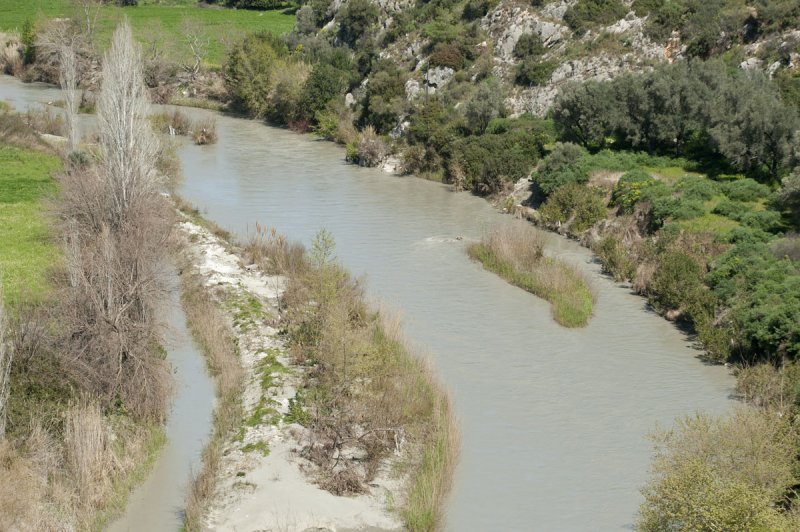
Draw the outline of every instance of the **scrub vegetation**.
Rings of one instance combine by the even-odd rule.
[[[549,301],[552,305],[552,313],[555,320],[564,327],[581,327],[587,325],[592,313],[593,297],[588,281],[577,269],[556,258],[544,256],[545,244],[543,236],[533,229],[515,224],[500,227],[490,231],[485,235],[481,242],[473,244],[467,250],[470,257],[482,263],[484,267],[513,284]]]
[[[76,54],[81,88],[92,94],[91,65],[111,28],[105,16],[126,12],[145,43],[145,81],[156,100],[209,101],[237,112],[344,144],[348,161],[371,167],[396,156],[406,171],[501,201],[522,178],[532,181],[528,215],[534,222],[590,245],[608,274],[647,299],[653,309],[690,331],[708,361],[735,365],[743,398],[753,407],[721,420],[691,418],[661,437],[639,524],[642,529],[796,529],[795,477],[785,472],[798,466],[796,423],[800,375],[795,368],[800,352],[800,169],[798,142],[800,96],[796,36],[788,34],[800,21],[797,2],[789,0],[635,1],[629,6],[643,21],[644,36],[664,45],[670,61],[604,81],[551,84],[558,61],[590,51],[618,54],[630,44],[601,29],[626,16],[629,4],[613,0],[578,0],[563,14],[568,33],[565,55],[554,55],[554,44],[531,34],[519,39],[513,50],[513,80],[495,75],[498,65],[482,19],[502,1],[419,2],[390,16],[370,0],[349,0],[338,6],[324,0],[311,0],[298,8],[295,18],[277,12],[197,8],[184,2],[123,8],[103,6],[96,33],[78,17],[71,22],[87,30]],[[297,357],[319,368],[301,401],[318,439],[308,452],[322,465],[338,447],[336,423],[365,413],[383,379],[369,380],[361,397],[351,389],[371,358],[350,350],[356,345],[386,360],[392,372],[405,367],[405,354],[359,297],[361,286],[326,256],[320,241],[308,257],[296,248],[249,248],[262,265],[292,276],[290,337]],[[570,291],[570,298],[561,302],[552,286],[586,286],[538,253],[535,243],[502,247],[490,235],[470,252],[491,270],[551,300],[557,320],[578,326],[592,315],[589,288]],[[47,45],[57,33],[45,17],[64,14],[66,3],[7,1],[0,10],[0,24],[16,31],[0,58],[5,70],[27,79],[57,80],[63,53]],[[392,421],[405,420],[411,411],[448,429],[418,439],[425,449],[452,449],[449,416],[432,391],[392,404]],[[548,84],[559,92],[548,116],[513,115],[507,104],[520,90]],[[327,485],[344,492],[365,483],[369,470],[332,475]],[[364,439],[368,456],[380,456],[391,446],[387,434],[376,430]],[[420,97],[409,96],[414,83],[446,71],[451,78]],[[770,73],[739,67],[747,49],[756,46],[759,61],[778,66]],[[412,528],[435,527],[437,511],[414,510],[407,521]],[[250,8],[283,7],[273,2],[224,2],[226,6]],[[431,454],[432,469],[421,467],[413,474],[451,467]],[[746,453],[734,446],[754,441],[766,452]],[[57,130],[56,122],[40,115],[29,120]],[[418,44],[419,52],[389,56],[384,51],[410,48]],[[227,43],[233,25],[249,33]],[[414,492],[436,501],[442,489]],[[419,372],[419,389],[436,390]],[[168,37],[159,32],[153,18],[159,17]],[[369,400],[355,407],[355,396]]]
[[[362,283],[343,269],[336,259],[332,236],[324,230],[317,235],[308,254],[275,233],[262,231],[247,244],[245,251],[264,271],[277,272],[287,276],[289,281],[282,298],[286,321],[286,333],[290,351],[296,362],[311,368],[305,375],[304,387],[297,396],[294,418],[302,422],[310,434],[300,453],[317,466],[316,475],[320,486],[336,494],[361,493],[388,458],[401,457],[400,472],[407,478],[406,497],[394,503],[409,530],[435,530],[441,523],[444,497],[448,493],[458,452],[458,433],[447,395],[424,362],[410,350],[401,334],[398,322],[369,308],[364,298]],[[359,456],[355,460],[344,456]]]
[[[0,270],[8,295],[6,312],[0,312],[0,466],[0,529],[100,529],[124,508],[128,492],[147,470],[164,440],[162,424],[171,390],[171,379],[161,346],[161,327],[157,311],[162,296],[161,253],[168,246],[172,220],[168,204],[159,192],[163,177],[156,169],[159,147],[143,113],[147,103],[138,48],[134,46],[128,25],[121,25],[103,62],[103,85],[98,97],[99,134],[97,146],[90,152],[66,142],[53,148],[37,140],[36,123],[5,110],[1,114],[0,216],[4,233]],[[69,72],[61,76],[69,86]]]

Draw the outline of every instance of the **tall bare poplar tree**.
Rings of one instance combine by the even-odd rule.
[[[170,386],[169,369],[156,348],[162,341],[156,313],[164,293],[161,265],[173,222],[171,206],[160,194],[161,178],[155,167],[158,150],[158,141],[147,119],[148,101],[143,79],[141,50],[133,40],[128,22],[118,25],[103,61],[103,80],[97,108],[101,159],[96,167],[70,167],[61,178],[62,199],[61,212],[65,237],[70,301],[63,313],[69,335],[69,365],[72,379],[84,389],[113,405],[120,401],[127,410],[140,417],[159,419],[163,416]]]
[[[107,181],[108,220],[113,230],[119,227],[127,211],[141,199],[158,192],[160,181],[154,165],[158,151],[157,139],[146,119],[149,105],[147,92],[144,82],[142,58],[139,45],[134,42],[129,24],[125,19],[114,32],[110,49],[104,56],[102,88],[99,97],[97,111],[101,145],[103,152],[103,161],[101,171]]]

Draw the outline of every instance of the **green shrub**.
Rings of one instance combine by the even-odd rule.
[[[781,214],[775,211],[769,210],[763,211],[751,211],[743,214],[740,220],[743,225],[766,232],[770,232],[778,230],[781,225]]]
[[[712,199],[715,195],[719,194],[719,185],[715,182],[705,177],[693,176],[685,176],[679,180],[676,186],[677,190],[681,191],[682,198],[701,201],[706,201]]]
[[[327,104],[336,97],[342,96],[347,87],[347,73],[340,70],[329,64],[320,62],[314,65],[303,89],[303,112],[305,116],[316,119],[316,114],[326,108]]]
[[[755,201],[759,199],[765,198],[769,195],[770,191],[769,187],[754,180],[749,178],[746,178],[722,183],[721,188],[726,197],[735,201]]]
[[[733,201],[725,199],[719,202],[714,208],[712,212],[719,215],[724,216],[733,220],[740,221],[744,215],[752,210],[752,208],[746,204],[739,201]]]
[[[705,213],[705,208],[702,201],[694,199],[685,199],[680,197],[668,196],[663,196],[653,200],[651,206],[651,213],[655,227],[660,227],[669,221],[689,220],[701,216]]]
[[[499,0],[468,0],[463,9],[462,14],[462,18],[468,21],[476,20],[484,16],[493,8],[497,5]]]
[[[452,160],[458,162],[465,173],[466,185],[478,194],[491,194],[499,192],[507,182],[513,182],[528,176],[542,149],[542,139],[523,130],[500,134],[488,134],[478,137],[474,136],[458,140],[453,147]]]
[[[546,84],[550,79],[553,73],[560,64],[555,60],[543,61],[535,57],[530,57],[523,60],[517,65],[515,81],[521,85],[537,86]]]
[[[233,104],[238,109],[256,117],[262,117],[266,115],[270,105],[269,90],[274,71],[281,63],[281,59],[288,54],[285,44],[267,31],[249,35],[234,46],[229,56],[225,69],[225,82]]]
[[[614,186],[612,194],[612,203],[620,208],[624,212],[630,213],[633,209],[634,205],[639,201],[643,189],[653,185],[656,181],[648,173],[641,169],[637,169],[625,173]]]
[[[540,36],[535,33],[526,33],[519,38],[513,50],[513,54],[519,59],[523,59],[542,56],[546,49]]]
[[[572,182],[560,187],[550,194],[546,202],[540,210],[541,215],[544,222],[551,225],[559,224],[566,225],[570,234],[579,235],[596,223],[606,217],[606,205],[602,196],[597,190]]]
[[[611,275],[618,282],[630,280],[634,277],[636,270],[636,264],[632,259],[626,247],[619,238],[612,236],[607,236],[597,242],[592,246],[592,250],[598,257],[601,263],[604,273]]]
[[[538,168],[535,178],[538,187],[545,196],[549,196],[557,189],[569,183],[587,183],[589,177],[585,162],[586,150],[578,145],[570,143],[557,143],[551,153],[544,158]]]
[[[364,35],[378,22],[379,12],[376,4],[369,0],[348,0],[338,14],[339,28],[338,34],[340,39],[352,47]]]
[[[668,250],[658,256],[658,266],[649,287],[649,299],[652,305],[662,310],[669,310],[686,309],[687,305],[696,297],[695,293],[703,288],[703,280],[704,272],[696,260],[685,252],[678,250]]]
[[[603,26],[611,24],[624,17],[628,10],[620,0],[578,0],[578,2],[568,9],[564,15],[564,20],[571,29],[582,33],[586,31],[589,27],[597,25]]]
[[[373,71],[368,84],[364,112],[361,118],[365,125],[372,125],[378,133],[383,134],[387,133],[397,125],[400,114],[404,112],[407,103],[405,88],[406,74],[391,62],[381,62]]]
[[[480,84],[477,90],[468,101],[466,105],[464,114],[468,125],[473,132],[477,134],[483,134],[491,121],[496,118],[504,116],[506,113],[504,102],[504,95],[501,87],[497,80],[491,79]]]
[[[466,59],[461,47],[458,43],[441,43],[436,45],[433,52],[429,57],[428,64],[432,67],[445,67],[450,68],[456,71],[460,70],[464,67]]]
[[[790,222],[796,227],[800,227],[800,168],[796,168],[793,173],[783,179],[781,188],[778,193],[776,201],[777,205],[785,211]]]

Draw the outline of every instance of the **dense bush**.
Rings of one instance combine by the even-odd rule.
[[[722,183],[721,188],[723,193],[730,199],[736,201],[755,201],[759,199],[765,198],[769,195],[770,191],[769,187],[749,178],[745,178]]]
[[[696,292],[704,290],[703,279],[705,273],[695,259],[683,251],[677,250],[671,250],[660,254],[658,258],[658,266],[649,287],[649,300],[656,307],[663,310],[671,310],[686,309],[687,305],[696,297]]]
[[[714,207],[712,213],[724,216],[730,219],[738,221],[741,220],[744,215],[752,210],[750,206],[740,201],[722,200]]]
[[[465,111],[465,116],[468,125],[474,133],[479,134],[484,133],[490,122],[497,117],[505,116],[506,112],[503,92],[498,82],[494,79],[490,79],[480,84],[476,91],[466,104]]]
[[[651,206],[651,210],[654,226],[659,227],[668,221],[689,220],[701,216],[705,213],[705,208],[701,200],[670,196],[663,196],[653,199]]]
[[[723,163],[739,171],[773,179],[784,171],[794,155],[796,136],[800,123],[796,110],[782,102],[773,84],[764,77],[741,71],[731,72],[721,63],[680,61],[660,66],[650,72],[621,76],[609,82],[590,82],[569,86],[560,93],[554,104],[553,115],[562,139],[578,142],[591,149],[603,147],[609,138],[618,146],[664,153],[677,153]]]
[[[367,86],[367,93],[362,121],[366,125],[372,125],[378,133],[385,134],[397,125],[398,118],[405,108],[406,102],[405,83],[406,75],[397,66],[390,62],[383,62],[374,69]]]
[[[720,192],[719,187],[717,183],[705,177],[699,176],[693,176],[687,175],[680,179],[675,186],[676,190],[680,191],[683,198],[689,199],[693,199],[701,201],[706,201],[711,199]]]
[[[233,46],[225,68],[225,83],[232,100],[233,105],[240,110],[257,117],[265,116],[269,108],[269,87],[274,73],[281,61],[288,53],[285,44],[267,31],[249,35]]]
[[[800,169],[795,169],[793,173],[783,179],[781,188],[777,197],[777,203],[781,208],[785,210],[790,221],[795,227],[800,227]]]
[[[624,17],[628,11],[620,0],[578,0],[578,2],[569,8],[564,15],[564,20],[571,29],[579,32],[583,32],[591,26],[598,25],[609,25]]]
[[[555,60],[543,61],[538,58],[530,57],[523,60],[517,65],[515,81],[520,85],[537,86],[546,84],[550,79],[553,73],[560,64]]]
[[[634,277],[636,269],[636,265],[622,241],[614,236],[607,236],[597,242],[592,246],[592,250],[598,257],[602,265],[603,272],[613,276],[614,279],[619,282],[630,280]]]
[[[557,189],[551,194],[540,210],[541,215],[544,222],[551,225],[561,224],[566,225],[569,232],[574,235],[579,235],[596,223],[606,217],[606,204],[601,194],[593,188],[587,187],[571,182]]]
[[[450,165],[451,172],[454,162],[463,170],[467,187],[480,194],[492,194],[501,191],[505,183],[512,182],[528,176],[542,149],[544,138],[521,129],[501,134],[487,134],[479,137],[473,136],[458,140],[453,147]]]
[[[731,310],[727,320],[739,333],[737,349],[741,352],[750,353],[761,358],[786,356],[796,358],[800,353],[800,330],[797,326],[800,321],[800,271],[796,262],[786,259],[779,259],[772,253],[769,244],[762,241],[757,232],[742,233],[751,237],[742,239],[730,250],[717,259],[708,280],[714,292]]]
[[[655,181],[652,176],[643,170],[637,169],[625,173],[614,186],[612,194],[612,203],[620,208],[622,212],[631,212],[634,206],[639,200],[641,196],[642,190],[652,185]]]
[[[445,67],[450,68],[456,71],[460,70],[464,67],[466,59],[461,47],[458,43],[440,43],[435,46],[433,53],[429,56],[428,63],[430,67]]]
[[[636,528],[645,532],[672,530],[797,530],[797,517],[790,511],[784,511],[780,503],[798,480],[795,457],[799,441],[797,428],[791,417],[779,412],[742,407],[727,418],[718,421],[702,414],[679,421],[676,427],[660,431],[653,435],[656,450],[653,465],[654,477],[643,490],[644,499]]]
[[[327,63],[320,62],[314,65],[303,89],[303,111],[306,117],[314,117],[316,113],[323,110],[331,100],[337,97],[342,97],[347,87],[347,81],[348,73],[337,68]]]
[[[370,0],[348,0],[340,10],[337,19],[339,23],[338,37],[345,43],[352,46],[378,22],[379,11],[375,3]]]
[[[545,51],[545,46],[540,36],[535,33],[526,33],[519,38],[513,50],[515,56],[520,59],[524,59],[532,57],[540,57]]]
[[[462,14],[462,18],[469,21],[475,20],[481,18],[487,14],[493,7],[497,5],[498,0],[468,0],[463,9]]]
[[[586,183],[589,177],[584,158],[587,154],[586,150],[579,146],[571,143],[557,143],[552,151],[543,159],[536,172],[535,180],[543,195],[548,196],[557,189],[569,183]]]

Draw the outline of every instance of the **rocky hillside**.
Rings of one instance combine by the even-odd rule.
[[[502,81],[506,106],[513,116],[529,113],[540,116],[546,114],[561,86],[569,81],[608,80],[623,73],[643,70],[659,62],[672,62],[679,59],[721,57],[727,64],[763,71],[797,90],[800,67],[800,8],[795,2],[758,0],[749,6],[738,0],[695,1],[681,0],[666,3],[643,0],[561,0],[557,1],[481,0],[416,3],[406,0],[378,0],[377,29],[371,32],[380,57],[390,60],[409,72],[405,87],[409,101],[447,90],[458,100],[468,91],[458,85],[478,81],[491,74]],[[326,11],[325,23],[318,36],[335,35],[338,44],[347,44],[341,29],[353,16],[355,1],[334,0]],[[303,10],[322,9],[314,1]],[[359,41],[351,43],[359,54]],[[298,13],[300,23],[305,13]]]

